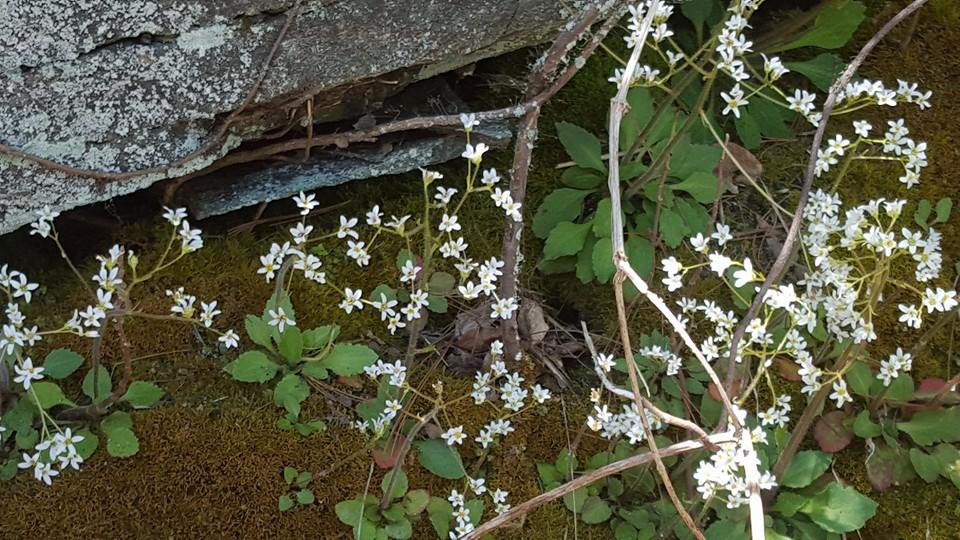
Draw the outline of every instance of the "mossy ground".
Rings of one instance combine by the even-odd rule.
[[[349,535],[333,514],[334,503],[362,492],[370,470],[366,456],[345,460],[365,443],[361,437],[341,424],[349,415],[313,394],[302,416],[326,418],[330,429],[307,439],[273,427],[278,414],[268,388],[229,381],[220,370],[227,359],[208,353],[189,328],[149,321],[133,321],[128,331],[136,356],[136,377],[157,382],[171,394],[158,408],[133,413],[141,451],[131,459],[112,459],[101,451],[85,465],[83,473],[67,473],[48,489],[22,475],[2,488],[0,537],[302,537],[345,538]],[[890,82],[894,76],[914,81],[935,92],[931,111],[898,108],[917,139],[929,141],[930,164],[920,185],[908,194],[888,169],[861,166],[839,187],[846,199],[858,201],[877,196],[960,200],[959,91],[954,77],[960,72],[960,30],[950,16],[924,14],[906,54],[891,40],[881,43],[861,73]],[[142,309],[162,313],[168,304],[163,289],[184,284],[202,299],[217,298],[223,311],[218,324],[239,329],[245,313],[259,313],[269,292],[255,272],[257,255],[271,239],[284,236],[282,227],[233,237],[219,235],[236,217],[209,221],[207,246],[138,293]],[[488,483],[509,490],[514,503],[540,493],[534,463],[549,461],[577,434],[588,406],[581,391],[570,391],[546,413],[520,421],[489,472]],[[530,179],[526,215],[531,215],[545,195],[560,183],[555,164],[568,158],[555,137],[554,123],[571,120],[594,132],[602,132],[611,88],[606,80],[615,63],[600,53],[544,111]],[[861,533],[862,538],[956,538],[959,501],[954,487],[942,481],[931,485],[915,480],[872,497],[880,503],[879,512]],[[84,302],[81,288],[70,285],[73,276],[62,266],[48,264],[57,254],[22,234],[2,243],[7,260],[49,286],[36,310],[38,322],[56,320]],[[548,276],[527,271],[522,285],[543,295],[550,307],[570,320],[586,317],[597,330],[612,330],[613,298],[606,286],[580,284],[573,275]],[[388,201],[387,213],[415,212],[420,200],[419,185],[413,174],[322,191],[323,203],[349,201],[342,213],[357,214],[374,203]],[[300,326],[333,323],[343,326],[345,339],[366,340],[373,316],[345,317],[329,291],[306,286],[294,292]],[[80,223],[63,231],[71,248],[90,256],[117,240],[145,254],[164,229],[155,222],[138,221],[108,234]],[[766,180],[774,190],[796,184],[804,151],[801,143],[777,143],[761,148]],[[285,490],[280,470],[287,465],[319,475],[338,464],[336,471],[313,481],[317,505],[280,514],[276,498]],[[548,505],[530,516],[524,528],[499,535],[506,538],[573,538],[573,519],[560,505]],[[463,216],[468,241],[484,253],[495,253],[499,242],[499,213],[484,203],[468,205]],[[918,378],[954,373],[951,329],[939,334],[913,367]],[[865,476],[863,441],[857,440],[836,459],[834,469],[841,478],[867,493],[871,490]],[[877,322],[878,351],[911,346],[917,335],[903,330],[889,314]],[[947,277],[960,250],[959,219],[941,227]],[[411,458],[407,468],[412,485],[442,494],[455,486],[423,472]],[[364,273],[363,282],[375,284],[393,269],[392,257],[385,256]],[[659,327],[659,318],[640,304],[634,314],[636,328],[646,331]],[[860,42],[890,14],[891,7],[876,6],[879,12],[858,36]],[[522,246],[531,267],[542,245],[528,233]],[[609,528],[577,526],[579,538],[609,538]],[[104,346],[107,365],[118,363],[114,336]],[[471,408],[462,410],[462,421],[475,431],[480,419]],[[517,53],[508,64],[521,75],[526,53]],[[492,157],[500,170],[509,168],[509,154]],[[88,343],[45,343],[46,347],[69,345],[85,353]],[[432,535],[422,520],[414,537],[427,539]],[[333,225],[337,213],[317,219],[317,226]],[[442,376],[449,387],[463,386],[465,381]],[[331,274],[348,269],[329,259]],[[888,117],[869,113],[875,127]],[[450,179],[459,173],[456,166],[443,171]],[[383,471],[375,471],[372,484],[375,491]],[[389,342],[380,348],[402,347],[402,343]],[[587,437],[586,449],[599,444]],[[274,204],[275,213],[291,211]],[[493,235],[484,224],[497,224]]]

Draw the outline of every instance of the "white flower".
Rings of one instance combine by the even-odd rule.
[[[470,489],[474,492],[475,495],[481,495],[487,491],[484,478],[479,478],[475,479],[471,478],[470,477],[469,482]]]
[[[355,239],[359,239],[359,235],[353,229],[358,223],[358,218],[347,218],[341,214],[340,219],[340,225],[336,234],[338,239],[342,239],[349,236]]]
[[[224,347],[228,349],[237,347],[239,343],[239,336],[231,329],[226,331],[223,335],[218,338],[218,341],[224,344]]]
[[[951,290],[947,291],[939,287],[935,291],[932,289],[926,289],[922,301],[922,305],[927,308],[928,313],[935,311],[946,312],[951,310],[958,305],[956,298],[956,291]]]
[[[723,246],[728,241],[734,237],[730,233],[730,227],[726,225],[722,224],[717,224],[715,227],[715,232],[710,236],[717,241],[718,245]]]
[[[519,307],[514,297],[499,299],[492,306],[491,318],[494,319],[500,318],[506,320],[511,319],[514,313]]]
[[[775,81],[790,71],[784,67],[779,57],[775,57],[767,58],[765,55],[761,54],[764,60],[764,72],[771,81]]]
[[[401,269],[401,276],[400,281],[404,283],[409,282],[413,282],[420,271],[421,267],[415,265],[411,259],[407,259]]]
[[[461,444],[466,438],[466,434],[464,433],[463,426],[461,425],[449,429],[440,436],[450,446]]]
[[[749,258],[745,258],[743,264],[743,269],[735,271],[733,276],[735,281],[733,285],[737,288],[741,288],[755,279],[752,263]]]
[[[460,120],[462,124],[465,131],[469,133],[475,126],[479,125],[479,121],[476,119],[476,115],[473,113],[460,113]]]
[[[319,205],[319,202],[315,200],[316,198],[315,194],[306,195],[303,191],[300,191],[299,195],[292,197],[295,203],[300,210],[300,214],[304,216],[308,215],[311,211]]]
[[[829,399],[837,400],[836,407],[841,408],[845,402],[852,402],[853,400],[848,391],[845,381],[842,379],[837,379],[833,384],[834,393],[830,394]]]
[[[278,306],[276,310],[268,310],[270,317],[269,325],[276,326],[279,332],[282,334],[286,326],[296,326],[296,321],[289,317],[285,313],[282,307]]]
[[[477,165],[482,161],[482,156],[489,148],[485,143],[479,143],[475,146],[469,143],[465,145],[465,149],[461,156],[465,158]]]
[[[740,117],[739,107],[749,104],[749,102],[744,96],[744,94],[738,83],[730,90],[729,94],[725,92],[721,92],[721,98],[726,102],[726,106],[721,113],[725,115],[731,112],[738,118]]]
[[[164,207],[165,212],[163,214],[163,218],[170,222],[174,227],[178,227],[183,219],[187,216],[186,208],[179,208],[173,209],[166,207]]]
[[[450,232],[457,231],[461,230],[461,226],[458,222],[458,217],[455,215],[451,216],[445,213],[444,213],[442,217],[441,223],[438,225],[438,229],[442,232]]]
[[[344,293],[344,299],[339,303],[339,307],[349,314],[355,309],[362,310],[362,304],[360,300],[362,294],[362,290],[358,289],[354,291],[352,288],[345,288]]]
[[[903,323],[907,326],[912,328],[919,329],[922,321],[922,311],[914,305],[899,304],[898,308],[901,314],[898,321]]]
[[[481,181],[484,185],[491,186],[499,182],[501,178],[500,177],[495,169],[491,168],[483,171]]]
[[[437,193],[433,196],[438,201],[440,205],[448,205],[452,198],[457,192],[457,190],[453,188],[445,188],[441,186],[437,186]]]
[[[296,226],[289,229],[289,231],[295,243],[299,245],[306,242],[309,234],[313,231],[313,226],[307,225],[306,226],[300,221]]]
[[[732,265],[733,261],[729,258],[723,255],[715,253],[710,253],[709,258],[711,271],[715,272],[718,276],[723,277],[725,271]]]
[[[14,382],[23,384],[25,390],[29,390],[32,382],[34,380],[38,381],[44,378],[42,374],[45,368],[38,366],[34,366],[31,358],[27,356],[20,365],[14,365],[14,370],[17,375],[14,379]]]
[[[479,295],[480,291],[478,287],[476,287],[472,281],[468,281],[465,285],[460,285],[458,289],[461,295],[467,300],[471,300],[477,298]]]
[[[551,397],[551,392],[547,389],[542,387],[538,384],[533,387],[533,398],[538,404],[542,404]]]
[[[853,121],[853,126],[856,134],[861,137],[865,138],[869,137],[869,134],[872,129],[872,125],[868,122],[864,120]]]
[[[664,271],[669,275],[674,275],[679,273],[683,271],[683,265],[674,257],[672,256],[668,258],[661,261],[662,266]]]
[[[599,353],[595,361],[600,368],[605,372],[610,372],[615,365],[614,356],[609,354]]]

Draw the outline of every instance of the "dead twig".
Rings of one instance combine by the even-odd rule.
[[[560,75],[556,77],[557,71],[567,54],[590,28],[602,12],[597,6],[592,6],[581,14],[578,22],[569,30],[560,34],[545,54],[540,67],[531,74],[525,97],[528,102],[539,101],[536,105],[526,110],[518,128],[515,144],[515,153],[511,173],[510,190],[513,200],[524,205],[527,181],[534,145],[538,137],[537,126],[542,105],[561,89],[583,66],[612,28],[616,26],[626,9],[626,2],[619,2],[608,15],[606,21],[585,45],[575,59],[571,61]],[[523,222],[506,219],[501,254],[504,264],[500,292],[501,298],[516,298],[518,289],[519,253]],[[501,330],[506,358],[513,360],[520,351],[516,316],[502,322]]]
[[[567,494],[596,481],[638,466],[649,464],[655,458],[650,452],[629,457],[589,472],[556,488],[524,502],[514,507],[510,510],[483,524],[462,538],[466,540],[477,540],[510,522],[527,514],[549,502],[560,498]],[[670,457],[687,453],[703,448],[703,442],[690,440],[678,443],[659,449],[659,456],[664,457]],[[736,438],[732,432],[709,435],[708,442],[716,445],[736,442]]]

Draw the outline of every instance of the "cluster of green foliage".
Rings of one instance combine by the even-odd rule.
[[[133,409],[145,409],[153,406],[164,397],[165,391],[153,383],[138,380],[131,382],[116,404],[106,403],[114,388],[110,372],[100,364],[97,369],[89,368],[82,381],[81,388],[82,398],[69,399],[60,384],[80,369],[86,363],[81,355],[69,349],[61,348],[47,354],[42,364],[45,379],[32,385],[38,401],[21,399],[3,415],[4,439],[14,437],[16,449],[31,452],[40,440],[41,434],[35,425],[42,415],[58,414],[63,411],[80,407],[115,409],[119,404]],[[95,425],[73,430],[84,439],[75,445],[82,460],[88,459],[98,449],[100,437],[106,438],[106,451],[113,457],[131,457],[139,451],[139,441],[133,429],[133,420],[129,413],[123,410],[116,410],[97,421]],[[0,480],[8,480],[14,477],[17,471],[17,456],[13,452],[0,465]]]
[[[279,307],[291,318],[295,318],[295,312],[288,295],[279,289],[267,302],[262,316],[248,315],[245,321],[246,336],[261,348],[245,352],[225,366],[224,370],[238,381],[253,383],[266,383],[276,380],[273,393],[275,404],[286,411],[285,416],[279,419],[277,425],[283,429],[295,429],[305,437],[326,428],[321,420],[300,421],[301,404],[311,393],[306,377],[322,380],[329,378],[331,374],[348,377],[362,373],[364,367],[374,364],[378,358],[377,353],[365,345],[335,342],[340,333],[337,325],[326,325],[302,331],[295,325],[286,325],[281,333],[277,326],[271,325],[269,312]]]

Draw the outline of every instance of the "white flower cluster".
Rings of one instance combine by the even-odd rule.
[[[877,159],[900,162],[904,169],[904,174],[898,180],[909,188],[919,183],[922,170],[928,163],[926,154],[927,144],[923,142],[918,142],[908,136],[909,132],[902,119],[887,121],[888,128],[882,139],[869,138],[870,133],[873,128],[867,121],[855,121],[853,125],[857,138],[852,142],[839,133],[829,140],[826,148],[818,150],[815,168],[818,177],[828,172],[839,162],[839,158],[850,152],[849,159]],[[869,147],[879,147],[882,155],[877,155],[871,152]],[[864,152],[858,154],[855,150],[862,145],[868,147]]]
[[[756,453],[747,450],[739,442],[722,444],[719,451],[713,454],[709,460],[701,461],[693,476],[697,483],[697,490],[705,501],[715,497],[725,500],[728,509],[734,509],[748,503],[750,492],[745,470],[748,465],[760,467],[760,461]],[[776,478],[768,471],[761,474],[758,484],[759,489],[768,490],[776,487]],[[754,443],[766,443],[766,433],[759,427],[750,432]]]
[[[99,338],[102,324],[110,316],[122,317],[135,313],[133,306],[114,306],[119,298],[124,298],[132,288],[172,265],[184,256],[201,248],[203,244],[200,230],[192,228],[186,218],[186,209],[166,209],[163,216],[173,227],[167,246],[152,270],[145,274],[137,274],[139,261],[134,252],[119,245],[113,245],[105,255],[98,255],[99,269],[91,278],[96,287],[91,293],[96,301],[81,310],[74,310],[71,316],[60,328],[41,332],[36,325],[29,325],[21,307],[30,303],[39,285],[29,281],[26,275],[5,265],[0,266],[0,293],[6,296],[7,302],[0,346],[0,364],[11,363],[15,374],[13,381],[22,386],[25,399],[30,399],[42,410],[35,383],[44,379],[45,367],[36,364],[24,349],[33,346],[47,335],[72,334],[88,338]],[[83,436],[72,432],[70,428],[63,429],[46,413],[39,415],[42,422],[42,441],[35,446],[32,454],[24,454],[19,468],[33,470],[36,479],[48,485],[52,484],[52,478],[68,467],[79,470],[82,458],[74,445],[84,440]],[[167,292],[173,301],[168,318],[188,321],[209,329],[220,336],[219,340],[228,348],[237,346],[240,337],[232,330],[222,333],[211,328],[214,318],[221,313],[217,308],[217,301],[201,302],[198,310],[196,297],[188,294],[181,287]],[[37,220],[31,224],[31,234],[50,239],[57,244],[63,257],[67,258],[54,223],[59,213],[46,207],[36,212]],[[0,437],[6,429],[0,425]],[[85,278],[78,274],[78,278],[85,282]]]
[[[449,533],[449,540],[456,540],[475,530],[475,523],[480,521],[481,516],[470,517],[470,511],[467,507],[466,495],[454,489],[447,498],[454,510],[453,515],[457,523],[453,531]],[[481,478],[474,479],[467,476],[468,489],[476,496],[481,496],[485,493],[489,495],[498,515],[505,513],[510,509],[510,505],[506,503],[506,497],[510,494],[506,491],[498,489],[492,491],[488,490],[485,484],[485,479]]]
[[[920,328],[924,307],[927,313],[950,311],[958,306],[956,291],[930,287],[922,290],[897,274],[902,266],[892,264],[904,260],[913,260],[912,281],[922,285],[938,278],[941,270],[940,234],[931,229],[924,234],[898,225],[906,201],[879,199],[842,211],[840,198],[820,190],[811,195],[804,213],[805,226],[802,241],[809,267],[803,279],[795,284],[782,284],[766,292],[762,313],[748,324],[744,338],[738,344],[736,361],[751,357],[758,359],[757,381],[776,356],[791,356],[798,366],[804,393],[813,394],[825,384],[832,384],[831,400],[839,407],[853,400],[841,373],[832,373],[816,365],[817,360],[802,331],[812,333],[821,323],[832,341],[866,343],[876,339],[873,321],[875,306],[888,285],[917,296],[919,304],[899,304],[900,321],[910,328]],[[686,266],[672,256],[660,262],[667,276],[662,280],[671,292],[682,288],[684,275],[690,270],[707,267],[723,280],[730,280],[729,269],[735,267],[731,288],[740,289],[765,278],[755,271],[749,259],[738,262],[710,248],[713,240],[721,248],[730,237],[729,228],[718,224],[716,232],[709,237],[697,236],[690,241],[696,251],[706,256],[707,262]],[[740,322],[734,312],[722,310],[714,301],[682,298],[679,303],[685,315],[699,313],[714,331],[700,344],[700,351],[708,361],[729,356],[733,331]],[[910,370],[911,355],[899,351],[882,362],[878,377],[886,385],[901,372]],[[781,396],[773,407],[759,415],[764,425],[785,425],[790,407],[788,398]],[[775,324],[781,329],[776,332],[770,326]]]
[[[646,439],[645,431],[635,403],[624,404],[621,413],[614,413],[610,411],[607,404],[599,404],[602,396],[600,389],[594,389],[591,393],[591,400],[594,404],[594,411],[587,419],[587,424],[590,429],[598,432],[605,438],[612,440],[625,436],[631,444],[636,444]],[[603,372],[609,372],[613,364],[611,355],[599,354],[593,360]],[[659,430],[662,426],[661,419],[649,411],[644,409],[645,420],[652,430]]]
[[[69,468],[79,470],[83,460],[76,448],[75,444],[83,441],[86,437],[72,432],[71,428],[67,428],[63,431],[56,433],[51,437],[36,445],[34,454],[22,453],[22,460],[17,467],[21,469],[32,469],[36,480],[40,481],[49,486],[52,482],[52,478],[59,475],[60,471]]]
[[[349,314],[369,306],[377,310],[391,334],[422,317],[423,310],[431,303],[430,296],[424,286],[423,261],[438,251],[443,259],[451,259],[461,281],[456,289],[465,300],[472,300],[482,296],[491,297],[491,318],[511,319],[519,306],[516,298],[499,298],[496,293],[497,278],[502,275],[504,262],[493,256],[481,264],[466,256],[469,246],[459,232],[464,228],[458,214],[469,194],[488,192],[496,205],[504,210],[506,216],[518,222],[522,220],[521,205],[513,200],[510,191],[494,186],[502,180],[495,169],[480,170],[483,155],[489,148],[483,143],[469,144],[469,134],[478,123],[474,114],[465,114],[460,116],[468,141],[463,156],[468,162],[465,192],[454,202],[459,189],[437,185],[433,198],[427,201],[427,215],[434,209],[442,213],[436,234],[428,231],[431,242],[422,258],[408,258],[400,268],[399,283],[407,288],[404,292],[410,301],[401,306],[399,300],[384,293],[375,298],[365,299],[361,288],[345,287],[339,288],[329,283],[320,258],[306,250],[315,227],[306,224],[305,219],[319,204],[314,194],[300,193],[292,198],[300,210],[301,220],[289,230],[292,241],[272,244],[268,253],[260,257],[258,273],[263,275],[268,283],[274,279],[287,259],[293,257],[293,269],[301,271],[308,280],[335,288],[342,297],[339,307]],[[387,221],[378,204],[365,214],[365,222],[372,230],[371,236],[363,241],[357,229],[360,220],[356,217],[339,216],[339,226],[335,232],[314,239],[334,238],[347,242],[346,256],[361,267],[369,266],[371,259],[370,251],[382,235],[396,235],[410,244],[411,235],[421,233],[423,227],[429,226],[429,218],[408,229],[408,222],[414,218],[410,215],[393,216]],[[444,176],[438,172],[421,169],[425,193]],[[471,278],[476,270],[476,282]]]

